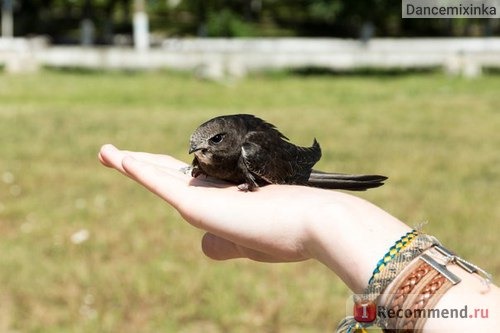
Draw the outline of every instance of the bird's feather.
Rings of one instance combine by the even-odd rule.
[[[280,137],[276,137],[265,132],[256,131],[249,133],[242,147],[242,156],[249,171],[268,183],[281,184],[306,184],[313,165],[320,159],[321,155],[319,144],[315,141],[312,147],[300,147],[292,144]]]
[[[363,191],[369,188],[375,188],[383,185],[387,177],[379,175],[359,175],[336,173],[329,173],[313,170],[310,175],[307,184],[311,186],[329,189],[341,189],[357,191]]]

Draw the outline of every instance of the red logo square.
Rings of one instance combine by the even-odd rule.
[[[354,305],[353,311],[354,319],[359,322],[373,322],[376,318],[376,304],[373,302],[359,301],[361,302],[356,302]]]

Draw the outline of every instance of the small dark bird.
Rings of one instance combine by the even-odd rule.
[[[330,189],[340,189],[360,191],[381,186],[388,177],[377,175],[352,175],[336,173],[327,173],[311,169],[321,157],[321,148],[315,138],[312,147],[300,147],[289,142],[287,137],[277,130],[275,126],[255,116],[246,114],[239,114],[216,117],[199,126],[191,136],[189,153],[195,153],[190,174],[194,177],[205,175],[237,184],[239,189],[243,191],[250,191],[267,184],[298,184]]]

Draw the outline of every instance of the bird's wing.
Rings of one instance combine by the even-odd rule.
[[[241,149],[244,162],[248,170],[259,178],[269,183],[284,184],[302,184],[307,182],[313,165],[318,161],[321,156],[321,151],[319,145],[315,140],[313,146],[308,148],[296,146],[278,136],[271,135],[267,132],[262,132],[258,131],[249,133]]]

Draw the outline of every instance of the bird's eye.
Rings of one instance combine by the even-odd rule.
[[[220,133],[221,134],[218,134],[210,138],[209,141],[212,143],[217,144],[221,142],[223,140],[224,134]]]

